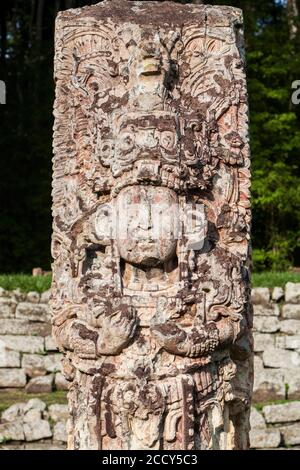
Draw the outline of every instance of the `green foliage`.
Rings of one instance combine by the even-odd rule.
[[[51,204],[51,150],[53,117],[52,110],[54,94],[53,65],[54,20],[58,10],[95,3],[99,0],[61,0],[26,2],[13,1],[0,3],[0,79],[5,80],[7,87],[7,105],[0,107],[1,132],[0,137],[0,151],[4,159],[1,169],[0,199],[2,212],[0,222],[0,264],[2,272],[30,272],[36,265],[48,270],[50,266]],[[300,264],[300,158],[300,106],[291,104],[292,82],[300,79],[300,26],[295,38],[291,40],[286,1],[276,0],[209,0],[202,3],[211,4],[225,4],[242,8],[244,13],[248,87],[249,92],[251,145],[253,160],[253,183],[252,187],[253,219],[253,243],[255,250],[255,264],[258,269],[285,269],[289,264]],[[185,0],[177,0],[181,3],[191,3]]]
[[[0,287],[6,290],[10,290],[19,289],[23,292],[27,293],[33,291],[41,293],[51,288],[51,275],[39,276],[33,276],[26,274],[5,274],[0,276]]]
[[[280,244],[278,245],[271,250],[257,249],[253,250],[253,262],[254,272],[271,271],[286,270],[290,267],[291,263],[289,260],[290,258],[289,241],[285,240]]]
[[[12,275],[0,275],[0,286],[6,290],[10,290],[19,289],[25,293],[32,291],[36,291],[41,293],[49,289],[51,285],[51,275],[43,276],[34,276],[22,274]],[[278,271],[270,271],[254,272],[252,276],[252,283],[253,287],[272,287],[279,286],[283,287],[288,282],[300,282],[300,273],[288,271],[282,271],[283,266],[279,264]],[[262,268],[265,262],[264,252],[259,256],[263,257],[261,262],[259,257],[256,253],[254,259],[258,259],[257,264],[258,266],[260,261]]]

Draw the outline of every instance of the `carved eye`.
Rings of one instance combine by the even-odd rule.
[[[160,142],[162,147],[166,149],[167,150],[172,150],[175,146],[176,140],[174,132],[170,131],[163,131],[161,134]]]
[[[124,133],[120,138],[120,144],[119,146],[121,151],[127,152],[131,150],[134,146],[134,139],[133,135],[128,133]]]
[[[194,58],[195,57],[204,57],[204,52],[200,50],[194,50],[192,54]]]

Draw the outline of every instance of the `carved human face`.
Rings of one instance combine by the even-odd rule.
[[[118,218],[116,240],[120,255],[124,260],[130,263],[146,266],[155,266],[163,263],[175,255],[177,242],[177,229],[178,213],[177,197],[173,190],[164,187],[144,186],[133,186],[122,189],[117,198],[117,213]]]

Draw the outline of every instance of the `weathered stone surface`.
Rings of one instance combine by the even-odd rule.
[[[25,414],[26,413],[31,410],[36,410],[40,412],[40,413],[45,411],[46,407],[46,404],[41,400],[37,398],[34,398],[29,400],[28,401],[25,405],[24,410]]]
[[[291,336],[285,335],[281,335],[276,337],[275,346],[278,348],[296,350],[300,349],[300,335]]]
[[[264,406],[262,411],[263,411],[264,416],[267,423],[282,423],[289,422],[300,421],[300,402],[291,402],[289,403],[281,404]]]
[[[284,372],[284,381],[286,385],[287,383],[288,389],[288,398],[291,399],[300,399],[300,369],[294,370],[296,369],[286,369]]]
[[[26,403],[17,403],[13,405],[12,405],[8,408],[2,412],[1,419],[2,422],[14,422],[22,418],[24,413],[24,408],[26,405]]]
[[[282,426],[280,427],[280,431],[283,436],[284,444],[289,446],[292,445],[292,446],[300,444],[300,422],[298,423],[293,424],[286,426]]]
[[[7,348],[17,351],[25,352],[30,353],[44,353],[44,337],[33,336],[13,335],[0,335],[0,342],[6,345]]]
[[[262,370],[263,370],[263,362],[260,356],[256,355],[254,357],[254,367],[255,375],[257,371]]]
[[[250,430],[250,447],[256,449],[270,449],[279,447],[281,441],[281,437],[279,429],[270,429],[260,430],[262,429],[256,430]]]
[[[66,352],[64,371],[71,383],[69,398],[71,419],[69,447],[81,449],[198,449],[225,448],[229,441],[237,450],[248,447],[248,405],[251,398],[252,368],[251,316],[248,268],[250,229],[250,168],[245,70],[244,66],[241,11],[235,8],[161,2],[105,1],[93,6],[59,13],[56,23],[55,74],[56,88],[53,175],[53,276],[51,301],[53,332],[60,349]],[[239,402],[241,409],[233,427],[228,418]],[[225,432],[219,432],[221,421]],[[23,315],[30,315],[25,306]]]
[[[2,318],[10,318],[14,317],[17,303],[16,302],[14,299],[8,298],[3,297],[5,298],[0,297],[0,317],[2,322]]]
[[[300,283],[294,283],[288,282],[285,287],[285,300],[287,303],[300,304]]]
[[[270,300],[270,291],[268,288],[262,287],[258,287],[260,288],[252,288],[251,295],[251,299],[253,304],[268,304]]]
[[[4,445],[0,445],[0,450],[35,450],[33,451],[40,450],[44,451],[55,450],[66,450],[66,445],[58,442],[53,443],[50,441],[41,441],[37,442],[33,442],[21,443],[13,444],[9,443]]]
[[[46,336],[51,334],[51,323],[32,322],[24,320],[14,319],[2,319],[0,323],[0,335],[31,335]]]
[[[67,420],[69,416],[68,405],[58,404],[54,404],[49,406],[48,410],[50,418],[55,422],[60,421],[65,421]]]
[[[288,369],[284,371],[284,382],[287,384],[288,388],[288,399],[291,400],[300,400],[300,370]]]
[[[2,413],[0,428],[0,441],[4,442],[7,440],[15,440],[19,441],[23,440],[30,441],[36,441],[43,439],[51,438],[52,434],[49,422],[45,419],[43,419],[43,415],[46,414],[46,406],[44,402],[39,399],[32,399],[25,403],[18,403],[10,407]],[[64,430],[62,420],[64,416],[63,410],[58,407],[56,410],[56,416],[61,418],[60,425],[56,427],[55,432],[58,440],[64,441]],[[55,414],[55,407],[52,412],[53,417]]]
[[[29,393],[48,393],[52,391],[53,376],[50,373],[50,375],[34,377],[35,378],[30,379],[26,386],[26,392]]]
[[[267,348],[263,353],[263,362],[266,367],[279,368],[286,368],[290,369],[292,368],[296,368],[300,366],[300,355],[296,351],[292,351],[274,348]]]
[[[276,302],[278,302],[284,298],[284,291],[282,287],[275,287],[272,292],[272,300]]]
[[[34,354],[24,354],[22,360],[22,366],[30,377],[45,375],[48,372],[54,372],[61,371],[61,361],[62,355],[57,353],[55,354],[42,355]]]
[[[273,347],[274,347],[275,341],[274,335],[266,333],[264,334],[259,333],[255,333],[253,334],[254,340],[254,352],[261,352],[268,348]]]
[[[37,292],[33,292],[35,291],[27,293],[27,301],[35,304],[38,303],[39,303],[40,299],[40,294]]]
[[[261,332],[264,333],[272,333],[276,332],[280,329],[282,322],[279,322],[278,318],[275,316],[254,316],[253,324],[255,331]]]
[[[8,440],[13,440],[20,441],[25,440],[23,425],[21,421],[16,420],[15,422],[4,423],[0,424],[0,443],[5,442]]]
[[[271,400],[284,399],[286,391],[285,386],[284,375],[284,371],[280,370],[268,369],[260,368],[256,368],[254,376],[253,396],[254,402],[262,402]]]
[[[34,304],[27,302],[22,302],[18,304],[16,311],[16,318],[29,320],[33,321],[44,322],[50,322],[50,312],[48,304]]]
[[[58,373],[55,374],[55,386],[56,390],[58,390],[65,391],[69,389],[70,383],[71,382],[67,381],[63,375],[64,374]]]
[[[280,330],[283,334],[284,333],[291,335],[300,335],[300,320],[284,320],[280,322]]]
[[[45,338],[45,347],[46,351],[57,351],[58,349],[53,337],[50,335],[46,337]]]
[[[276,304],[270,305],[272,304],[264,305],[258,304],[253,306],[254,310],[254,317],[259,316],[277,316],[277,318],[280,314],[280,310],[278,305]]]
[[[11,298],[18,302],[22,302],[26,300],[26,293],[23,292],[19,289],[21,288],[14,289],[16,290],[11,291]]]
[[[266,429],[266,424],[263,415],[257,411],[253,406],[251,409],[250,418],[250,422],[251,430],[262,429]]]
[[[40,299],[41,303],[48,304],[50,299],[51,293],[51,289],[50,289],[46,291],[41,294],[41,298]]]
[[[45,365],[45,357],[41,355],[33,354],[23,354],[22,359],[22,366],[29,377],[34,377],[44,375],[48,372],[47,371]]]
[[[1,368],[6,367],[20,367],[20,353],[16,351],[13,351],[7,348],[5,344],[0,340],[0,366]]]
[[[64,422],[58,422],[54,425],[53,430],[53,437],[54,441],[67,442],[67,436],[66,427],[66,423]]]
[[[8,368],[4,368],[0,369],[0,388],[21,388],[25,386],[26,384],[26,377],[25,373],[22,369]]]
[[[300,304],[284,304],[282,308],[282,317],[285,319],[291,319],[300,320]]]
[[[44,362],[46,370],[49,372],[56,372],[61,371],[61,363],[62,355],[60,354],[52,354],[50,355],[46,355],[45,358]]]
[[[52,437],[52,432],[48,421],[29,416],[29,417],[26,422],[25,420],[23,425],[25,437],[26,442],[27,441],[35,441]]]

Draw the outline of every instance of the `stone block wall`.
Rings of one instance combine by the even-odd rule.
[[[66,423],[68,416],[68,410],[67,405],[54,404],[47,407],[45,403],[39,399],[32,399],[26,402],[14,404],[2,413],[0,427],[0,450],[58,450],[66,448],[67,435],[66,432]]]
[[[254,311],[254,348],[255,352],[254,403],[259,403],[258,410],[253,406],[251,416],[251,447],[258,449],[285,448],[300,449],[300,284],[288,283],[284,289],[277,287],[273,289],[263,288],[252,289],[252,296]],[[9,292],[0,288],[0,389],[18,388],[33,393],[67,389],[67,382],[62,378],[60,361],[61,357],[51,337],[50,313],[48,304],[49,292],[41,294],[34,292],[24,294],[17,290]],[[65,420],[67,412],[66,405],[52,405],[48,408],[35,399],[27,402],[14,405],[2,414],[0,428],[0,449],[64,449],[66,444]],[[265,402],[288,400],[291,402],[270,405]],[[66,415],[56,418],[52,415],[58,410]]]
[[[24,389],[29,393],[45,393],[54,390],[66,390],[67,384],[61,373],[61,356],[58,352],[51,335],[50,312],[48,303],[49,299],[49,291],[42,294],[33,291],[27,294],[22,293],[18,290],[12,291],[6,291],[0,288],[0,389],[15,388]]]
[[[300,399],[300,284],[287,283],[284,289],[277,287],[273,289],[263,288],[252,289],[252,294],[254,313],[254,348],[255,354],[254,393],[253,398],[255,402],[263,402],[273,400],[290,399],[288,400]]]
[[[250,421],[251,425],[250,438],[251,448],[259,450],[260,449],[287,449],[300,450],[300,402],[298,401],[287,403],[262,406],[261,412],[252,407]]]
[[[65,450],[67,440],[66,425],[68,414],[67,405],[53,404],[47,407],[45,403],[38,399],[32,399],[26,402],[14,404],[3,412],[0,421],[0,450]],[[263,406],[260,411],[252,407],[250,420],[251,424],[250,438],[251,448],[259,450],[266,449],[291,449],[296,450],[300,449],[300,401],[289,403]]]

